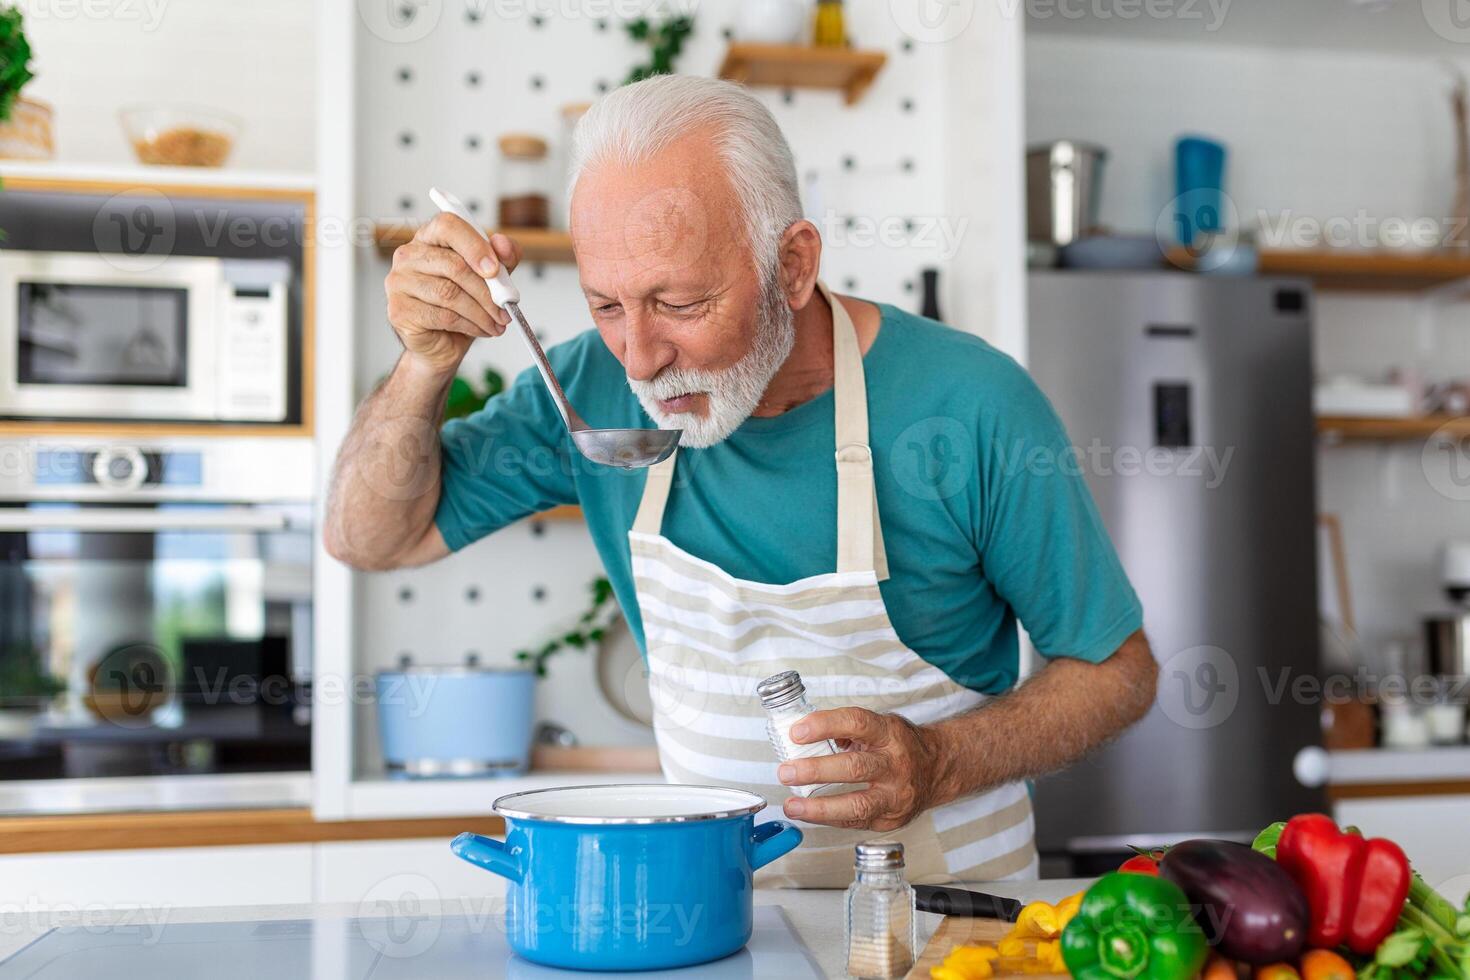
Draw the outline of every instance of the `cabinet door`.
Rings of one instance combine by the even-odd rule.
[[[374,905],[462,898],[472,904],[483,900],[487,914],[502,915],[506,880],[463,861],[452,854],[445,838],[327,843],[316,845],[315,901],[327,903],[350,903],[363,907],[363,914],[372,914]]]
[[[50,909],[81,911],[140,907],[159,908],[197,906],[307,903],[311,900],[312,858],[311,845],[264,845],[229,847],[195,847],[105,851],[57,852],[0,856],[0,905],[39,910]]]
[[[1335,804],[1334,813],[1339,825],[1357,825],[1366,835],[1387,837],[1402,846],[1416,870],[1434,887],[1456,904],[1461,903],[1470,891],[1470,836],[1464,832],[1470,825],[1470,795],[1345,800]]]

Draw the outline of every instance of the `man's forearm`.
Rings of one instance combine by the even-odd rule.
[[[1067,766],[1123,731],[1145,714],[1153,702],[1158,670],[1142,631],[1134,633],[1111,657],[1099,664],[1061,658],[1052,661],[1015,690],[994,699],[974,711],[920,729],[934,759],[936,806],[1007,782],[1038,776]]]
[[[431,370],[411,355],[404,354],[386,380],[361,404],[338,454],[328,502],[325,533],[330,554],[361,569],[397,568],[431,529],[440,489],[440,456],[439,429],[445,398],[454,374]]]

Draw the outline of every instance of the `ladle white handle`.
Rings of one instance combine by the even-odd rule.
[[[498,269],[496,277],[484,279],[496,304],[511,314],[545,384],[552,395],[557,408],[568,431],[575,432],[588,427],[571,406],[538,340],[520,310],[521,295],[512,280],[509,271],[497,257]],[[442,211],[453,214],[465,221],[488,241],[483,231],[456,196],[436,188],[430,188],[429,195],[434,204]]]
[[[509,271],[497,254],[497,274],[492,278],[485,279],[491,293],[492,300],[503,309],[508,303],[520,303],[521,297],[518,288],[513,282]],[[467,223],[488,241],[488,238],[475,220],[458,198],[435,187],[430,189],[429,194],[431,201],[442,211],[453,214]]]

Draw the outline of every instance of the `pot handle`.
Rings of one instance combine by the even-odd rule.
[[[519,884],[522,880],[523,872],[518,855],[500,841],[472,833],[466,832],[458,835],[451,841],[451,849],[455,855],[468,862]]]
[[[801,830],[787,821],[775,819],[757,825],[750,835],[752,871],[758,869],[787,854],[801,843],[803,836]]]

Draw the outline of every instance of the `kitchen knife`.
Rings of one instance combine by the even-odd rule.
[[[921,911],[944,915],[978,918],[992,918],[1014,923],[1018,918],[1023,905],[1018,900],[985,893],[943,886],[917,884],[913,886],[915,894],[915,908]]]

